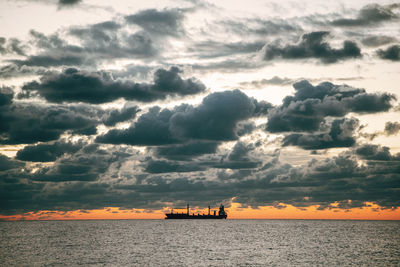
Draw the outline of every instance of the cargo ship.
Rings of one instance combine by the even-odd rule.
[[[225,219],[227,218],[227,214],[224,209],[224,206],[221,204],[219,208],[218,214],[217,215],[215,209],[211,215],[211,210],[209,205],[208,208],[208,214],[193,214],[195,213],[190,214],[189,204],[188,203],[186,213],[174,213],[172,208],[171,213],[166,213],[166,218],[164,219]]]

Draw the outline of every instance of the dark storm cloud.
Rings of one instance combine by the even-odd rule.
[[[310,161],[307,165],[299,168],[280,166],[269,171],[270,175],[264,177],[257,181],[244,181],[241,187],[256,188],[262,189],[251,194],[246,193],[238,194],[236,201],[257,206],[261,203],[266,203],[271,204],[274,200],[278,202],[290,204],[300,207],[305,207],[311,205],[320,205],[320,209],[332,208],[329,203],[352,200],[349,206],[340,206],[339,209],[345,209],[353,207],[360,207],[364,206],[366,201],[373,202],[386,208],[398,207],[399,203],[398,190],[400,177],[398,173],[400,166],[400,162],[396,159],[389,161],[369,161],[366,166],[358,166],[357,158],[351,154],[347,153],[343,153],[338,156],[319,161],[315,160]],[[304,196],[309,197],[304,200]]]
[[[373,202],[385,208],[399,207],[400,157],[392,155],[388,157],[386,148],[376,147],[369,148],[365,151],[360,147],[331,158],[320,160],[312,160],[303,166],[295,167],[275,161],[274,163],[257,170],[243,170],[230,172],[220,171],[215,174],[198,172],[196,179],[176,177],[173,171],[183,167],[189,177],[192,165],[176,166],[176,162],[166,162],[149,166],[150,170],[157,173],[143,176],[138,183],[121,183],[107,184],[96,179],[107,171],[103,166],[114,162],[115,152],[106,151],[93,147],[91,151],[83,152],[66,161],[58,161],[52,170],[47,170],[45,175],[41,172],[32,175],[18,174],[28,178],[24,181],[15,178],[16,169],[8,169],[9,174],[0,179],[0,214],[10,214],[40,210],[56,210],[93,209],[107,207],[142,208],[161,208],[171,201],[177,204],[189,201],[195,205],[205,206],[215,202],[229,202],[233,196],[236,202],[254,207],[279,203],[291,204],[297,207],[307,207],[311,205],[319,205],[319,209],[346,209],[365,206],[367,202]],[[357,159],[363,159],[366,163],[360,167]],[[337,208],[330,205],[335,202],[341,203]],[[92,180],[89,182],[82,182],[82,180]],[[58,181],[50,183],[43,181]],[[371,158],[366,160],[365,155]]]
[[[7,144],[31,144],[37,142],[45,142],[59,139],[61,134],[67,131],[76,131],[99,125],[98,118],[103,111],[87,106],[81,105],[74,106],[54,105],[44,105],[20,103],[13,103],[1,107],[0,119],[0,143]]]
[[[44,162],[48,162],[55,161],[59,157],[65,154],[70,154],[74,153],[80,149],[84,145],[81,143],[76,143],[68,142],[65,140],[60,140],[52,143],[46,144],[43,143],[31,146],[26,146],[21,150],[18,151],[15,158],[23,161]]]
[[[137,25],[141,27],[148,32],[160,35],[169,35],[176,36],[182,34],[184,31],[182,21],[184,18],[184,14],[183,10],[179,9],[167,9],[161,10],[151,9],[147,9],[132,15],[126,16],[125,19],[128,23]]]
[[[365,144],[355,149],[355,151],[356,155],[363,159],[370,160],[380,160],[387,161],[392,159],[392,156],[388,147],[383,147],[376,145],[369,144]]]
[[[359,124],[358,120],[354,118],[350,119],[346,119],[335,120],[331,123],[329,132],[325,133],[317,134],[291,134],[284,137],[283,142],[283,146],[291,145],[300,147],[304,149],[311,150],[324,149],[336,147],[350,147],[354,145],[356,141],[354,136],[354,132],[358,129]]]
[[[383,59],[394,61],[400,61],[400,45],[393,45],[385,49],[381,49],[377,50],[377,53],[380,58]]]
[[[194,158],[207,154],[215,154],[218,143],[216,142],[193,142],[188,144],[162,147],[157,148],[156,153],[157,156],[163,156],[167,158],[171,161],[159,160],[150,160],[146,167],[145,171],[151,173],[174,172],[188,172],[209,170],[210,168],[223,169],[251,169],[256,168],[262,163],[248,154],[256,147],[252,144],[248,144],[238,141],[230,152],[224,155],[214,155],[220,158],[219,160],[209,160],[209,158],[194,160]],[[160,154],[160,152],[165,154]]]
[[[129,120],[135,118],[136,115],[140,110],[137,106],[129,107],[124,106],[121,110],[111,109],[113,110],[108,110],[108,112],[103,119],[103,121],[104,125],[109,126],[115,126],[115,124]]]
[[[237,123],[262,114],[266,112],[271,105],[265,102],[261,104],[254,99],[250,98],[239,90],[234,90],[211,94],[204,98],[201,105],[194,108],[190,108],[185,112],[176,113],[171,119],[171,124],[170,128],[172,132],[178,136],[186,138],[208,140],[222,141],[237,140],[237,135],[235,131]]]
[[[13,92],[12,88],[3,86],[0,86],[0,107],[3,106],[10,105],[12,102],[14,96],[14,92]]]
[[[393,9],[397,6],[393,5],[382,6],[377,4],[373,4],[363,7],[359,12],[357,18],[352,19],[350,18],[343,18],[332,21],[331,24],[337,26],[367,26],[376,25],[383,22],[388,21],[394,20],[399,18],[398,14],[394,13]]]
[[[230,153],[229,152],[228,158],[229,160],[234,161],[244,160],[248,160],[248,153],[253,150],[254,150],[254,145],[250,144],[246,144],[243,142],[239,142],[241,141],[237,142]]]
[[[8,54],[25,55],[25,51],[26,47],[23,45],[21,41],[15,38],[11,38],[7,40],[6,38],[2,37],[0,37],[0,54]]]
[[[395,135],[399,133],[400,131],[400,123],[398,122],[386,122],[384,130],[384,133],[389,136],[391,135]]]
[[[58,0],[58,5],[61,6],[70,6],[75,5],[83,1],[81,0]]]
[[[193,163],[180,163],[176,161],[154,160],[149,159],[146,164],[145,171],[149,173],[165,173],[178,172],[180,173],[185,172],[189,172],[205,170],[205,167],[203,167]]]
[[[210,164],[212,168],[234,169],[253,169],[259,167],[262,162],[257,159],[252,158],[249,154],[256,147],[252,144],[247,144],[243,142],[238,141],[230,152],[226,158],[222,158],[219,162]]]
[[[16,179],[10,179],[6,181],[1,181],[0,194],[0,209],[3,214],[11,214],[22,213],[28,211],[51,210],[56,210],[65,211],[73,209],[85,209],[96,208],[101,203],[105,206],[111,206],[107,202],[111,201],[112,197],[107,190],[110,186],[106,184],[82,182],[71,182],[65,183],[61,186],[53,186],[49,184],[45,187],[46,183],[40,183],[32,181],[23,181]],[[44,190],[47,193],[43,194]],[[36,200],[32,201],[33,197]],[[105,200],[107,198],[110,200]]]
[[[30,67],[34,66],[49,67],[61,66],[80,65],[87,63],[89,66],[93,62],[89,62],[86,58],[79,55],[71,54],[60,52],[61,53],[48,54],[44,55],[30,56],[24,60],[12,60],[13,64],[21,67],[26,66]]]
[[[105,134],[97,137],[96,141],[102,143],[117,144],[142,145],[148,145],[152,146],[157,145],[173,144],[179,141],[170,133],[169,126],[169,122],[174,112],[178,112],[176,107],[175,110],[161,109],[158,107],[153,107],[146,113],[140,116],[137,121],[125,130],[112,129]],[[179,108],[186,108],[183,106]]]
[[[138,191],[149,192],[159,192],[164,196],[170,193],[181,200],[185,197],[195,199],[203,205],[207,205],[207,199],[215,200],[215,196],[225,195],[228,200],[233,194],[237,202],[255,207],[262,205],[272,205],[276,202],[290,204],[300,207],[306,207],[312,205],[320,205],[320,209],[331,208],[330,204],[336,201],[344,203],[337,209],[347,209],[353,207],[361,207],[365,205],[365,201],[373,202],[388,208],[397,207],[399,202],[397,191],[400,177],[398,173],[400,161],[394,158],[389,161],[368,161],[368,165],[359,167],[356,157],[350,153],[344,153],[339,156],[322,160],[313,160],[304,166],[296,167],[285,164],[276,163],[270,166],[266,170],[239,172],[232,173],[232,179],[224,175],[225,179],[219,179],[223,182],[214,182],[202,180],[196,181],[185,179],[188,187],[172,187],[174,179],[155,179],[149,184],[130,188]],[[197,182],[196,188],[192,185]],[[212,194],[207,194],[210,189]],[[347,203],[350,198],[352,203]]]
[[[376,36],[372,36],[366,37],[361,40],[362,44],[363,44],[370,47],[376,47],[384,45],[398,41],[397,40],[397,39],[393,37],[389,36],[379,35],[374,35]]]
[[[127,81],[115,80],[109,73],[103,72],[92,72],[80,71],[74,68],[65,69],[62,73],[53,73],[42,76],[39,82],[34,81],[24,85],[22,89],[26,91],[36,91],[47,100],[54,103],[71,102],[83,102],[95,104],[110,102],[121,98],[143,102],[149,102],[157,100],[164,99],[168,96],[181,96],[197,94],[205,91],[205,86],[199,81],[193,78],[183,80],[179,75],[182,71],[176,67],[171,67],[169,70],[159,69],[154,73],[154,84],[138,83]]]
[[[30,178],[37,181],[63,182],[68,181],[94,181],[98,179],[100,175],[101,175],[108,171],[111,164],[118,162],[120,163],[131,154],[121,151],[105,150],[95,144],[91,144],[83,147],[75,153],[72,154],[66,157],[61,158],[54,163],[51,167],[44,167],[39,172],[32,174]]]
[[[191,160],[192,158],[200,156],[206,154],[211,154],[215,153],[219,144],[218,142],[190,142],[186,144],[171,145],[169,146],[163,146],[157,147],[155,152],[157,156],[166,158],[172,160]]]
[[[326,116],[341,117],[351,112],[362,113],[375,113],[389,110],[392,106],[391,102],[396,99],[395,96],[387,93],[379,94],[372,94],[366,93],[364,89],[359,89],[344,85],[337,85],[327,82],[321,83],[316,86],[311,85],[308,81],[304,80],[293,84],[296,91],[294,95],[285,97],[282,105],[271,110],[268,115],[267,130],[271,132],[300,131],[317,131],[320,127]]]
[[[256,168],[260,166],[261,162],[255,161],[243,160],[245,161],[222,161],[217,163],[211,164],[211,167],[215,168],[226,169],[231,169],[235,170],[240,169],[252,169]]]
[[[195,107],[188,105],[183,105],[176,107],[172,110],[155,107],[151,109],[146,113],[139,117],[136,123],[132,124],[128,129],[122,130],[111,130],[104,135],[98,137],[97,141],[101,143],[141,145],[164,145],[184,142],[192,139],[210,141],[221,141],[236,140],[238,137],[236,132],[238,123],[247,119],[264,114],[273,106],[266,102],[259,102],[238,90],[215,93],[211,94],[204,98],[201,104]]]
[[[248,122],[239,122],[237,125],[237,129],[236,133],[239,137],[244,136],[253,132],[256,128],[256,127],[255,123],[251,121],[246,121]]]
[[[0,154],[0,172],[21,167],[23,167],[24,164],[22,162],[14,160],[4,155]]]
[[[324,39],[329,35],[329,32],[323,31],[318,32],[313,32],[303,35],[298,44],[279,45],[271,43],[266,45],[265,50],[265,55],[264,59],[268,61],[276,58],[291,59],[298,59],[313,58],[320,59],[324,63],[333,63],[342,60],[352,58],[358,58],[362,56],[360,49],[355,42],[347,40],[343,42],[343,47],[339,49],[332,48]]]

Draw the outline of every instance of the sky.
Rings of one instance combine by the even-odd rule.
[[[159,219],[172,208],[184,208],[189,202],[194,212],[203,212],[207,206],[217,207],[222,203],[227,207],[228,217],[238,219],[400,219],[400,87],[400,3],[395,1],[231,1],[181,0],[177,1],[5,0],[0,2],[0,142],[0,220],[70,219]]]

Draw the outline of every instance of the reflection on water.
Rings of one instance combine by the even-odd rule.
[[[103,221],[44,221],[22,222],[0,222],[0,265],[5,266],[79,265],[150,266],[257,266],[261,265],[278,266],[302,266],[319,265],[330,266],[339,265],[400,266],[400,221],[330,221],[308,220],[147,220],[105,220]]]

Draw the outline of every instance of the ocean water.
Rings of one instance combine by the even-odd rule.
[[[41,221],[19,222],[0,222],[0,266],[6,266],[400,266],[400,221],[334,221],[312,220],[98,220],[94,221]]]

